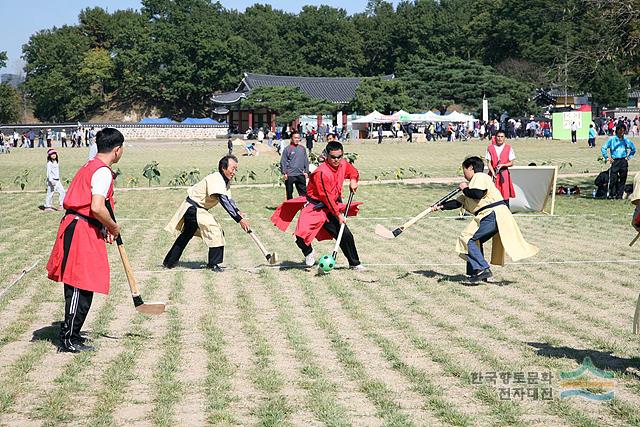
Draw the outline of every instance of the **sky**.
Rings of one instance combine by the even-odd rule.
[[[6,67],[0,70],[0,74],[5,73],[19,74],[24,64],[20,57],[22,53],[22,45],[27,43],[31,35],[40,30],[57,26],[77,24],[79,11],[87,7],[101,7],[111,12],[121,9],[140,9],[141,0],[0,0],[0,14],[3,18],[2,30],[0,34],[0,51],[6,51],[9,59]],[[336,7],[345,8],[349,14],[364,11],[368,0],[304,0],[300,1],[284,0],[220,0],[224,7],[244,11],[246,7],[256,3],[271,4],[274,8],[298,13],[303,5],[317,5],[324,4]]]

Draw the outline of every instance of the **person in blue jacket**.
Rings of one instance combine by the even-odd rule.
[[[627,177],[628,169],[628,161],[635,155],[636,149],[632,141],[625,137],[626,127],[624,124],[619,124],[616,128],[615,136],[610,137],[601,148],[601,154],[605,161],[609,160],[611,164],[609,187],[609,198],[614,198],[621,199],[623,195]],[[610,153],[610,158],[608,155],[608,150]]]

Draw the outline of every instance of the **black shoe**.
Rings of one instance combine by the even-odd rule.
[[[480,275],[470,275],[472,276],[467,275],[463,281],[462,283],[464,284],[471,285],[477,285],[481,283],[482,281],[482,279],[478,276]]]
[[[93,351],[96,349],[92,346],[86,345],[83,343],[79,343],[81,342],[73,343],[72,341],[71,345],[61,344],[58,349],[59,352],[78,353],[85,351]]]
[[[212,266],[208,266],[208,268],[214,272],[219,273],[224,272],[224,268],[218,265],[219,264],[215,264]]]
[[[475,277],[477,277],[482,281],[486,281],[493,276],[492,272],[491,272],[490,268],[486,268],[478,273]]]
[[[175,267],[175,264],[171,265],[167,263],[163,262],[162,266],[167,269],[171,269]]]

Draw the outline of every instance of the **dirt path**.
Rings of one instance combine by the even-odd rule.
[[[207,374],[207,355],[204,349],[205,339],[201,331],[200,326],[205,315],[211,308],[207,302],[204,290],[204,273],[199,271],[185,273],[184,280],[184,290],[182,299],[175,305],[181,314],[183,332],[182,333],[182,362],[176,377],[181,382],[183,389],[188,391],[175,409],[175,419],[186,425],[206,425],[206,400],[204,391]]]

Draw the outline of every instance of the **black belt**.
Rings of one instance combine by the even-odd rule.
[[[191,198],[187,196],[186,201],[186,202],[195,207],[198,208],[204,209],[205,208],[193,200]]]
[[[102,223],[96,219],[82,214],[75,211],[71,209],[67,209],[65,213],[65,215],[73,215],[87,222],[91,225],[99,229],[103,227]]]
[[[484,210],[488,209],[501,205],[506,205],[506,203],[504,200],[500,200],[502,201],[495,202],[485,206],[481,208],[474,212],[474,215],[477,216],[481,212]]]
[[[307,195],[306,198],[309,203],[313,205],[315,209],[321,209],[326,207],[326,206],[322,201],[316,200],[312,198]]]

